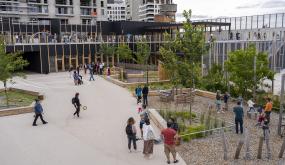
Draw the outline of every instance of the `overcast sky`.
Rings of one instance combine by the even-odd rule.
[[[201,19],[210,18],[238,16],[255,15],[259,14],[276,13],[285,13],[285,0],[174,0],[174,2],[178,5],[177,20],[178,21],[184,20],[181,14],[184,10],[192,9],[192,18],[195,19]]]

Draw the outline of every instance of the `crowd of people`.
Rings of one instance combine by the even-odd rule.
[[[254,103],[252,99],[249,99],[247,102],[248,110],[246,111],[249,115],[253,114],[257,114],[257,122],[256,126],[258,126],[262,128],[269,128],[268,126],[270,122],[270,118],[273,106],[273,102],[272,101],[269,97],[264,99],[266,99],[266,104],[264,105],[259,105],[255,103]],[[245,112],[244,108],[243,103],[244,101],[241,95],[237,99],[237,105],[233,107],[233,111],[235,116],[234,121],[236,129],[236,132],[238,135],[239,131],[242,135],[243,133],[244,114]],[[228,106],[229,108],[228,101],[230,97],[230,96],[227,92],[222,96],[220,91],[217,91],[215,105],[216,103],[216,109],[217,113],[221,113],[220,112],[224,113],[224,111],[228,111]],[[224,102],[224,106],[222,109],[222,99]]]

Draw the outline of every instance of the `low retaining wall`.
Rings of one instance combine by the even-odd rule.
[[[161,116],[155,109],[150,109],[148,110],[149,114],[149,117],[154,124],[161,130],[166,128],[167,127],[167,123],[166,122]]]
[[[13,91],[22,93],[27,94],[34,96],[37,96],[39,100],[43,100],[44,99],[44,95],[39,93],[40,92],[31,91],[22,89],[14,88],[8,88],[8,91]],[[2,88],[1,90],[0,88],[0,92],[4,92],[6,90]]]
[[[21,114],[34,112],[33,102],[30,106],[24,107],[20,107],[5,109],[0,110],[0,117],[5,116],[17,115]]]
[[[0,110],[0,117],[4,116],[17,115],[26,113],[30,113],[34,112],[34,102],[29,106],[23,107],[19,107],[3,109]],[[44,95],[39,93],[40,92],[36,92],[22,89],[14,88],[8,88],[8,91],[15,91],[20,92],[26,94],[32,95],[33,96],[37,96],[39,100],[43,100],[44,99]],[[0,89],[0,92],[2,92],[6,89]]]

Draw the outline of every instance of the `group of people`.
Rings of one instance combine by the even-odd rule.
[[[139,123],[140,133],[141,137],[139,139],[137,135],[138,133],[135,125],[135,121],[133,117],[130,117],[127,122],[126,131],[126,133],[128,141],[128,148],[131,153],[132,151],[131,147],[133,143],[133,148],[136,152],[137,150],[137,146],[136,142],[139,140],[143,140],[143,153],[145,158],[151,158],[153,154],[153,150],[155,142],[160,142],[160,139],[163,139],[164,143],[164,151],[167,159],[167,163],[170,164],[170,153],[172,154],[173,158],[173,163],[178,163],[178,161],[176,151],[176,140],[178,136],[178,125],[175,121],[174,119],[170,119],[167,123],[167,127],[166,129],[162,129],[161,132],[160,138],[157,139],[155,135],[153,127],[150,124],[150,120],[148,116],[148,114],[144,106],[143,112],[140,113],[140,117],[141,119]]]
[[[35,113],[34,117],[33,126],[37,126],[37,124],[36,123],[38,118],[40,118],[43,124],[47,124],[48,122],[43,119],[43,109],[39,99],[35,99],[34,112]],[[73,116],[77,115],[77,117],[80,117],[80,109],[82,105],[81,104],[79,98],[79,94],[78,91],[72,99],[72,103],[74,106],[76,111],[74,112]]]
[[[263,128],[268,128],[268,124],[270,123],[270,116],[273,106],[272,100],[270,98],[266,98],[266,104],[263,106],[257,106],[250,98],[247,102],[248,108],[247,113],[257,113],[258,117],[256,126],[259,126]],[[243,131],[244,115],[243,99],[240,95],[237,100],[237,104],[234,108],[233,106],[233,111],[235,115],[235,122],[236,132],[238,135],[239,131],[242,135]],[[230,96],[227,92],[222,96],[220,91],[217,91],[216,96],[216,107],[217,113],[221,113],[220,112],[224,113],[224,110],[228,111],[228,103]],[[224,106],[222,109],[222,99],[224,102]]]
[[[147,83],[142,89],[140,85],[136,87],[138,88],[135,89],[135,94],[137,98],[137,104],[142,103],[144,105],[148,106],[148,97],[149,89],[147,85]],[[141,100],[143,97],[143,101]]]

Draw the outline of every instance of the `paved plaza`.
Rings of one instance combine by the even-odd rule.
[[[150,165],[162,165],[166,164],[166,159],[163,150],[163,145],[154,145],[154,157],[149,160],[144,158],[141,152],[135,153],[129,153],[127,146],[127,140],[125,132],[126,121],[131,116],[135,117],[138,131],[139,117],[136,110],[136,102],[128,90],[117,86],[101,78],[96,76],[96,80],[91,82],[87,81],[89,74],[85,76],[84,86],[74,86],[73,81],[66,71],[61,73],[54,73],[47,75],[34,74],[28,75],[26,79],[15,78],[15,84],[9,85],[17,88],[30,89],[44,93],[45,99],[42,103],[44,110],[44,119],[50,123],[43,126],[39,119],[37,128],[32,126],[33,117],[33,113],[14,116],[0,117],[0,165],[7,165],[92,165],[141,165],[145,164]],[[76,92],[80,93],[81,104],[88,107],[88,110],[82,112],[80,118],[74,118],[73,114],[75,110],[70,101]],[[142,141],[138,141],[138,150],[142,151]],[[179,165],[185,164],[179,156],[180,161]],[[159,130],[155,133],[159,136]]]

